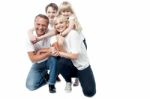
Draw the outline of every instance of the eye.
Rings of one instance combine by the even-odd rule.
[[[53,24],[56,26],[58,23]]]
[[[63,21],[61,21],[60,24],[63,24]]]

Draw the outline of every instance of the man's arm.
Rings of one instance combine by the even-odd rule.
[[[45,49],[41,49],[36,52],[28,52],[28,55],[30,59],[32,62],[36,62],[46,58],[50,56],[51,54],[51,49],[47,48],[43,48]]]

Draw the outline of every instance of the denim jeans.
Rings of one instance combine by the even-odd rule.
[[[44,85],[47,83],[47,79],[46,81],[45,77],[48,73],[48,70],[50,70],[49,74],[49,78],[48,83],[51,85],[54,85],[56,81],[56,65],[57,59],[54,57],[49,57],[48,60],[45,61],[40,63],[34,63],[31,68],[28,75],[26,82],[26,87],[30,90],[35,90]]]
[[[59,58],[57,62],[57,67],[58,71],[56,72],[59,72],[65,80],[67,82],[71,82],[71,78],[74,77],[78,77],[81,85],[82,90],[85,96],[90,97],[94,96],[96,93],[96,85],[94,75],[90,65],[86,68],[82,70],[78,70],[73,64],[71,60],[64,58]]]

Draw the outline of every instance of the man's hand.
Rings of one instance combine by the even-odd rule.
[[[51,50],[50,52],[49,48],[44,48],[46,49],[42,49],[38,50],[36,54],[48,53],[51,54]]]
[[[57,51],[55,47],[50,47],[51,55],[54,56],[59,56],[59,54],[58,49]]]

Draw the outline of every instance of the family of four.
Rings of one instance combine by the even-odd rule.
[[[66,83],[65,91],[69,92],[72,90],[71,85],[72,84],[71,79],[72,77],[76,77],[77,80],[79,80],[82,90],[85,96],[90,97],[94,96],[96,92],[96,86],[94,76],[87,55],[85,39],[80,30],[81,30],[80,26],[76,21],[76,17],[71,9],[67,10],[70,4],[67,2],[63,2],[61,7],[60,5],[59,15],[54,15],[52,22],[48,16],[42,14],[38,14],[35,18],[34,23],[34,28],[29,31],[29,39],[27,42],[27,52],[30,59],[33,63],[26,80],[26,87],[30,90],[35,90],[44,85],[48,83],[50,93],[55,93],[56,91],[55,85],[57,76],[61,74],[64,79],[65,79]],[[46,7],[46,11],[47,13],[54,11],[58,12],[56,11],[59,9],[55,9],[56,4],[52,3]],[[49,24],[51,24],[53,28],[48,29]],[[50,11],[48,12],[47,11],[48,9]]]

